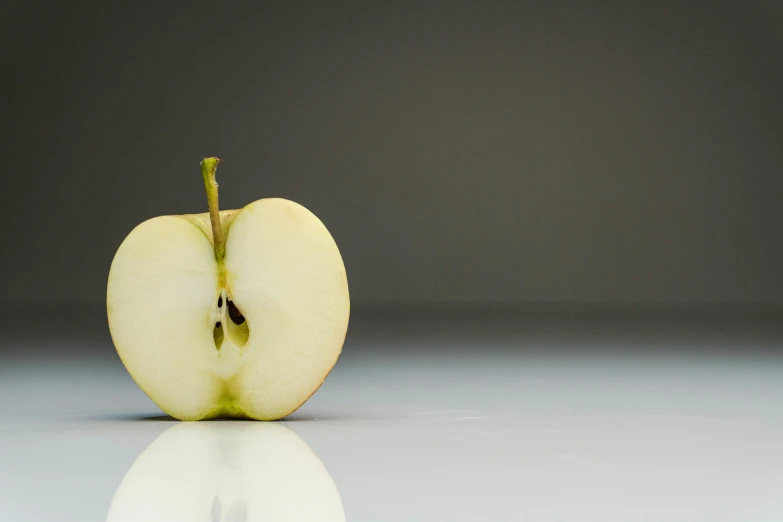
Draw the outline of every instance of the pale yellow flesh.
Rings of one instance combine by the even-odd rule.
[[[183,423],[171,428],[159,436],[136,460],[126,474],[114,495],[107,517],[107,522],[186,522],[215,520],[257,522],[311,521],[316,522],[344,522],[345,516],[339,492],[328,472],[320,460],[296,434],[279,424],[261,423],[223,423],[219,425],[203,423]]]
[[[112,263],[107,290],[107,308],[112,337],[121,359],[136,382],[165,412],[183,421],[225,416],[270,420],[284,417],[299,408],[320,385],[340,355],[348,324],[350,304],[345,269],[338,248],[324,225],[304,207],[284,199],[265,199],[254,202],[240,210],[220,213],[226,239],[225,278],[222,282],[212,246],[208,215],[165,216],[148,220],[133,230],[121,245]],[[245,345],[216,306],[222,290],[236,304],[246,320],[249,336]],[[227,335],[218,351],[212,336],[216,320],[221,320]]]

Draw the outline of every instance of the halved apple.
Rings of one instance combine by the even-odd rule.
[[[239,210],[219,211],[215,173],[219,159],[207,157],[202,163],[202,172],[207,190],[210,214],[153,217],[136,227],[121,244],[112,262],[107,287],[107,312],[112,337],[119,356],[136,383],[163,411],[180,420],[196,420],[223,416],[269,420],[281,418],[296,410],[317,390],[334,365],[342,349],[349,321],[350,301],[344,264],[335,242],[323,223],[302,205],[283,199],[260,199]]]

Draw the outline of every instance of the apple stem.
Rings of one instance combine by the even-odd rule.
[[[202,160],[201,165],[202,174],[206,188],[213,238],[213,245],[216,258],[221,263],[225,255],[225,248],[219,211],[218,192],[218,185],[215,179],[217,167],[221,160],[215,157],[207,157]]]

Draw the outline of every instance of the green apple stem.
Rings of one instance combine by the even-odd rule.
[[[207,194],[208,204],[213,237],[213,245],[216,258],[219,264],[221,264],[225,255],[225,247],[219,211],[218,190],[218,185],[215,179],[217,167],[221,160],[215,157],[207,157],[202,160],[201,164],[201,168]]]

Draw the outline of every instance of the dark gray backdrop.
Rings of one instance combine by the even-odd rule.
[[[314,2],[237,2],[7,3],[0,9],[2,241],[0,300],[102,302],[112,253],[133,226],[154,215],[206,211],[198,163],[203,155],[218,155],[226,160],[219,172],[223,208],[234,208],[265,196],[286,197],[303,203],[325,221],[342,249],[355,302],[723,302],[766,303],[783,302],[783,207],[783,11],[778,2],[705,2],[702,8],[671,1],[649,3],[489,2],[331,4]]]

